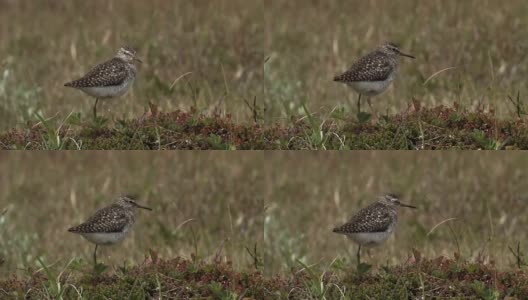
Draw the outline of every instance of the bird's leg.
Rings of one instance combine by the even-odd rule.
[[[372,257],[372,255],[371,248],[367,248],[367,254],[370,260]]]
[[[361,111],[360,108],[361,98],[361,94],[359,94],[357,105],[358,115]]]
[[[99,98],[96,98],[96,101],[93,108],[93,112],[94,120],[98,119],[97,118],[97,106]]]
[[[377,118],[377,113],[373,108],[371,102],[371,97],[368,97],[367,100],[368,104],[373,115],[375,115]]]
[[[360,255],[361,245],[358,245],[357,258],[357,262],[358,266],[359,266],[361,262],[360,259]]]
[[[96,255],[98,246],[96,243],[93,256],[94,262],[94,269],[97,265],[97,257]]]

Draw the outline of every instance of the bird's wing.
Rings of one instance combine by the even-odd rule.
[[[119,85],[126,79],[128,75],[128,71],[124,62],[118,58],[114,58],[101,64],[97,65],[89,71],[86,75],[81,78],[65,84],[65,86],[74,87],[93,87],[110,86]]]
[[[362,209],[349,220],[348,222],[341,226],[334,229],[334,232],[341,233],[350,233],[373,232],[382,232],[387,230],[392,222],[392,218],[390,214],[384,209],[375,209],[383,204],[375,203],[363,209]]]
[[[373,52],[361,58],[355,63],[350,67],[350,69],[342,74],[335,77],[334,81],[342,82],[367,81],[383,81],[387,79],[391,74],[392,66],[388,60],[384,59],[383,60],[384,56],[380,56],[380,54],[376,52]]]
[[[70,232],[83,233],[104,233],[121,232],[128,222],[127,216],[124,209],[118,206],[113,205],[99,210],[92,215],[87,221],[77,226],[73,227],[69,229]]]

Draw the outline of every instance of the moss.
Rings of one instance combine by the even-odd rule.
[[[228,116],[198,114],[194,109],[189,112],[177,111],[169,113],[157,113],[155,117],[142,118],[119,121],[114,126],[72,125],[60,131],[59,136],[64,142],[62,149],[77,149],[80,145],[82,149],[106,150],[117,149],[143,150],[154,149],[236,149],[246,150],[257,149],[263,150],[278,149],[311,149],[315,148],[364,150],[377,149],[394,149],[398,150],[417,149],[528,149],[528,123],[522,119],[503,120],[496,118],[493,113],[480,111],[471,111],[441,106],[382,117],[380,120],[361,123],[350,118],[331,119],[318,122],[295,119],[289,124],[278,124],[264,125],[252,123],[237,124]],[[48,134],[43,127],[34,125],[24,129],[13,129],[0,134],[0,147],[7,149],[49,149],[45,142]],[[321,130],[318,124],[323,124]]]
[[[259,272],[253,271],[245,272],[235,272],[230,264],[221,263],[207,264],[203,262],[192,262],[178,258],[171,260],[159,260],[155,262],[150,261],[132,268],[121,274],[112,274],[94,275],[89,272],[85,274],[64,274],[63,278],[68,278],[68,282],[62,282],[63,286],[76,287],[77,291],[73,288],[66,288],[64,299],[77,299],[78,291],[82,289],[82,296],[87,299],[146,299],[162,297],[184,299],[206,297],[218,298],[219,295],[233,295],[235,299],[240,295],[251,297],[262,292],[253,288],[260,285],[253,281],[263,281],[262,277]],[[0,287],[9,295],[15,298],[28,292],[31,298],[46,298],[46,292],[43,288],[47,281],[52,281],[37,274],[30,278],[22,279],[14,277],[8,280],[0,281]]]

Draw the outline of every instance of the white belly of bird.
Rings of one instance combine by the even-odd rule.
[[[90,95],[96,98],[104,98],[119,97],[123,95],[128,91],[134,80],[132,79],[130,80],[126,80],[120,85],[111,86],[95,87],[89,87],[81,88],[81,90]]]
[[[387,90],[392,82],[394,80],[390,78],[384,81],[357,81],[348,83],[348,85],[358,93],[369,97],[378,95],[382,93]]]
[[[386,241],[389,237],[392,231],[384,231],[386,232],[360,233],[352,233],[347,235],[348,237],[358,244],[362,246],[369,247],[373,247],[381,244]]]
[[[83,233],[82,236],[89,241],[98,245],[106,245],[113,244],[117,243],[121,241],[125,238],[127,232],[125,231],[126,232],[104,233]]]

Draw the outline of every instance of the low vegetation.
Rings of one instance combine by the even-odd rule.
[[[138,150],[159,149],[289,149],[293,150],[304,149],[394,149],[411,150],[434,149],[528,149],[528,123],[522,115],[512,119],[501,119],[495,116],[494,112],[472,111],[460,107],[455,103],[453,107],[441,106],[430,108],[423,108],[416,103],[406,111],[393,115],[381,116],[374,120],[368,112],[353,116],[340,109],[335,109],[324,116],[310,113],[305,106],[305,115],[291,119],[290,123],[266,125],[257,122],[237,123],[228,115],[198,113],[195,109],[187,112],[180,110],[168,113],[159,112],[156,107],[151,106],[151,110],[140,118],[116,121],[110,125],[108,120],[102,119],[83,121],[80,114],[72,115],[61,121],[39,117],[38,123],[28,125],[26,129],[13,129],[0,134],[0,149],[98,149]]]
[[[157,0],[152,3],[137,2],[116,11],[114,3],[105,3],[104,8],[115,13],[115,18],[101,18],[101,5],[90,2],[60,3],[44,1],[32,4],[10,1],[0,4],[0,26],[18,30],[7,30],[0,40],[0,148],[5,149],[451,149],[526,149],[526,110],[522,104],[526,96],[528,67],[523,34],[527,24],[525,2],[513,0],[506,6],[497,1],[482,2],[477,0],[447,3],[329,0],[324,3],[298,1],[231,1],[170,2]],[[357,116],[348,108],[355,107],[356,94],[345,86],[332,81],[333,77],[347,69],[352,62],[386,40],[395,42],[418,59],[403,62],[392,88],[373,100],[373,107],[386,116],[372,118],[365,114]],[[128,95],[101,104],[100,115],[124,121],[84,120],[77,112],[89,112],[94,100],[83,93],[63,87],[64,83],[85,74],[90,67],[109,58],[124,44],[135,46],[144,63],[140,66],[138,79]],[[164,111],[150,118],[138,118],[151,101]],[[417,108],[412,99],[419,99],[421,108]],[[404,18],[411,11],[415,18]],[[452,105],[456,100],[463,109]],[[212,17],[210,11],[219,12]]]
[[[454,258],[440,257],[433,259],[425,259],[415,249],[413,257],[403,264],[395,266],[385,266],[375,271],[360,271],[335,259],[329,269],[323,271],[315,267],[308,267],[302,264],[289,275],[263,276],[261,270],[235,271],[229,262],[204,262],[179,258],[164,260],[152,255],[139,265],[110,272],[95,273],[89,270],[84,270],[79,261],[72,261],[62,270],[43,264],[39,270],[28,270],[28,276],[14,276],[0,281],[0,293],[3,299],[223,299],[401,299],[525,299],[528,295],[528,272],[520,268],[505,271],[480,261],[469,262]]]

